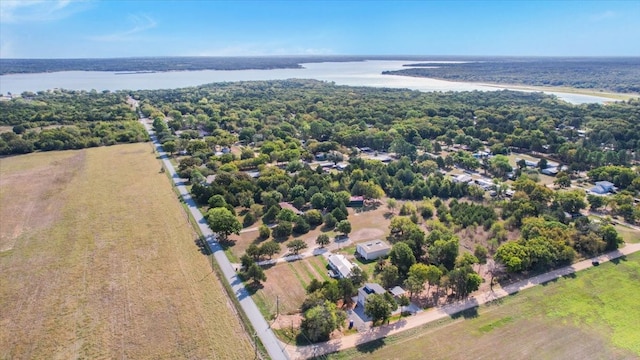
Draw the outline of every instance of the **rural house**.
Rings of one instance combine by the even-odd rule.
[[[348,278],[351,274],[352,270],[356,265],[347,260],[344,255],[336,254],[332,254],[328,256],[329,268],[331,268],[338,278]]]
[[[360,305],[364,306],[368,297],[373,294],[383,294],[386,292],[382,286],[376,283],[365,283],[364,286],[358,289],[358,300],[357,300]]]

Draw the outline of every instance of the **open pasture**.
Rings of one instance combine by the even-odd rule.
[[[0,358],[14,359],[125,358],[139,359],[210,358],[253,358],[252,347],[221,285],[212,272],[206,258],[193,242],[197,238],[165,174],[159,174],[159,164],[147,143],[72,151],[37,153],[0,159],[0,220],[1,226],[0,280]]]

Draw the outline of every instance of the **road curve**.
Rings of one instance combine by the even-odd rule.
[[[239,278],[233,266],[226,256],[222,248],[216,240],[216,236],[211,230],[195,202],[177,174],[167,155],[155,135],[152,129],[148,119],[142,118],[140,120],[149,134],[156,150],[166,169],[169,173],[186,205],[196,221],[226,280],[230,285],[244,312],[251,323],[257,335],[266,349],[271,359],[283,359],[288,360],[289,357],[283,344],[278,340]],[[233,346],[233,340],[229,338],[230,342],[229,346]]]

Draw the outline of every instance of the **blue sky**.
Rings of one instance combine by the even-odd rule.
[[[217,1],[39,0],[1,0],[0,5],[0,58],[66,58],[156,56],[231,56],[319,54],[344,55],[496,55],[533,56],[640,56],[640,1],[363,1]]]

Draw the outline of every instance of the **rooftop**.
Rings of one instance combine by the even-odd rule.
[[[381,240],[376,240],[365,243],[358,244],[358,246],[367,252],[371,252],[380,250],[385,249],[389,249],[390,245],[385,242]]]

